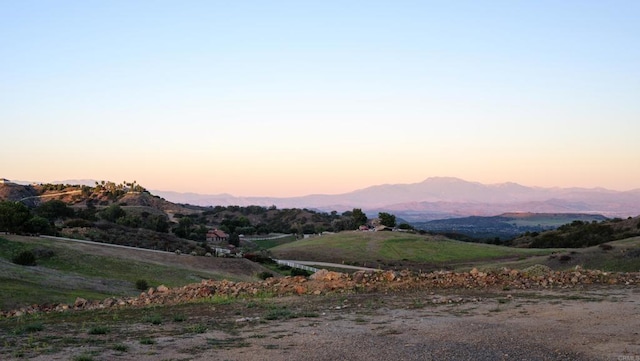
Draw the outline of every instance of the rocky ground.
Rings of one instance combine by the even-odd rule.
[[[133,298],[92,301],[79,299],[72,305],[42,305],[4,312],[0,319],[1,359],[72,360],[341,360],[640,360],[640,274],[591,271],[554,272],[542,266],[521,271],[511,270],[489,273],[474,271],[463,273],[358,272],[352,275],[322,271],[310,279],[299,277],[272,279],[256,283],[209,281],[174,289],[158,287]]]

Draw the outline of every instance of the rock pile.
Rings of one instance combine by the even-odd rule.
[[[240,282],[204,280],[202,282],[175,288],[169,288],[162,285],[142,293],[136,297],[110,298],[92,301],[79,298],[72,304],[34,305],[11,311],[0,311],[0,318],[18,316],[40,312],[57,312],[71,310],[88,310],[118,307],[136,307],[161,304],[169,305],[205,299],[215,296],[228,297],[250,297],[262,294],[277,296],[290,295],[317,295],[329,293],[362,292],[384,292],[397,290],[434,289],[478,289],[499,287],[513,289],[558,288],[580,287],[594,284],[636,286],[640,285],[640,273],[617,273],[578,269],[571,271],[555,271],[542,267],[533,267],[522,271],[506,269],[500,271],[482,272],[476,269],[460,273],[444,271],[428,273],[416,273],[408,271],[360,271],[350,274],[320,270],[308,278],[302,276],[273,278],[258,282]]]

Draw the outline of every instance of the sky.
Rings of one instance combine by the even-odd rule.
[[[601,187],[617,190],[640,189],[640,2],[634,1],[195,1],[0,0],[0,177],[16,180],[47,182],[56,180],[87,179],[136,182],[149,189],[243,196],[293,196],[342,193],[379,184],[416,183],[429,177],[448,176],[489,184],[511,182],[540,187]]]

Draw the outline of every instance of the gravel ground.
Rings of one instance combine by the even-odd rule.
[[[107,323],[112,331],[105,335],[90,335],[86,330],[97,317],[88,312],[78,320],[65,320],[57,329],[45,324],[44,330],[37,333],[15,336],[10,329],[0,329],[5,348],[0,353],[1,359],[66,360],[78,359],[79,355],[89,355],[91,360],[328,360],[597,360],[640,361],[640,290],[636,287],[599,287],[586,289],[518,291],[486,290],[415,291],[398,293],[315,296],[299,296],[189,305],[179,309],[163,308],[135,312],[166,312],[162,324],[155,325],[137,320],[126,320],[127,314],[107,313],[108,321],[98,320],[102,324]],[[187,312],[188,318],[181,322],[171,321],[171,312]],[[38,345],[21,353],[17,352],[29,342]],[[153,339],[152,343],[141,342],[145,338]]]

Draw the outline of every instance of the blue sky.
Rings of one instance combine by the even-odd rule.
[[[41,1],[0,1],[0,116],[3,126],[5,155],[0,158],[0,176],[12,179],[47,181],[78,178],[134,180],[151,189],[278,196],[344,192],[374,184],[416,182],[431,176],[454,176],[487,183],[514,181],[525,185],[603,187],[623,190],[640,188],[640,100],[640,3],[633,1],[494,1],[348,2],[250,1]]]

